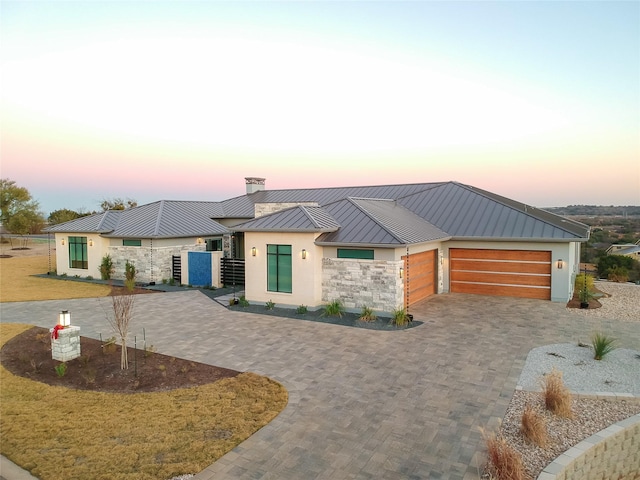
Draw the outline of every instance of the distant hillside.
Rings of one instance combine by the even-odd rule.
[[[598,216],[602,217],[606,216],[629,217],[640,217],[640,206],[607,206],[585,205],[572,205],[564,207],[545,207],[544,210],[563,216]]]

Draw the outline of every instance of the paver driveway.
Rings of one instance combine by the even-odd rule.
[[[283,383],[291,394],[289,404],[275,420],[195,477],[199,479],[478,479],[484,458],[480,427],[495,426],[506,410],[529,349],[549,343],[587,341],[593,329],[602,328],[620,338],[622,347],[640,349],[640,323],[595,319],[566,311],[563,305],[542,301],[452,294],[433,297],[412,310],[415,318],[425,324],[405,331],[383,332],[244,313],[232,313],[197,291],[140,296],[137,300],[133,334],[140,336],[144,327],[148,341],[163,353],[230,368],[267,375]],[[83,336],[111,335],[104,312],[110,308],[109,299],[92,299],[1,304],[0,309],[2,322],[23,322],[51,328],[61,309],[71,310],[73,324],[81,326]]]

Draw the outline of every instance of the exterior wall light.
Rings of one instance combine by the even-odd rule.
[[[257,255],[257,251],[256,247],[252,247],[251,250],[251,255],[255,257]]]
[[[399,277],[402,278],[404,277],[404,267],[400,267],[399,272]]]
[[[94,243],[92,239],[89,239],[88,243],[89,247],[93,247]]]
[[[70,315],[69,311],[65,310],[63,310],[59,315],[59,322],[58,320],[59,325],[65,327],[70,326]]]
[[[306,259],[307,257],[307,253],[306,249],[302,249],[301,255],[302,253],[302,259]]]
[[[200,245],[204,243],[204,242],[203,238],[199,237],[198,239],[197,237],[197,244]]]
[[[65,239],[63,238],[62,237],[61,244],[62,245],[64,246],[65,244]]]
[[[563,269],[563,267],[564,263],[562,259],[558,259],[557,264],[557,269]]]

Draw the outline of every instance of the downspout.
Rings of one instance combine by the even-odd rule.
[[[404,273],[405,277],[404,281],[405,297],[405,313],[408,317],[409,313],[409,291],[410,293],[409,284],[409,278],[410,280],[409,271],[409,246],[410,245],[406,244],[406,252],[405,271]]]

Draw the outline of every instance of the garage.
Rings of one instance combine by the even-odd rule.
[[[449,252],[450,258],[450,292],[455,293],[465,293],[551,300],[551,251],[477,249],[451,248]]]
[[[404,274],[405,308],[436,293],[437,277],[436,258],[437,250],[433,250],[401,257],[404,259]]]

